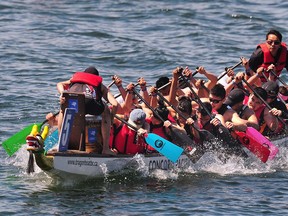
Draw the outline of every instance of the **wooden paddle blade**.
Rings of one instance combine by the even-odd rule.
[[[268,148],[264,146],[260,143],[253,139],[251,139],[243,132],[235,131],[238,137],[238,140],[248,149],[255,155],[264,163],[267,161],[270,154],[270,152]]]
[[[153,133],[148,133],[146,137],[145,136],[145,140],[147,143],[149,145],[166,157],[174,163],[178,160],[182,153],[183,153],[184,149],[163,138]]]
[[[22,145],[26,143],[26,139],[27,135],[29,135],[31,131],[34,124],[31,124],[15,134],[14,135],[3,142],[2,145],[4,149],[7,153],[10,157],[11,156],[20,149]],[[38,129],[41,125],[41,123],[38,123]]]

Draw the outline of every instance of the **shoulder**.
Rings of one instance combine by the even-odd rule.
[[[255,115],[255,113],[252,109],[247,106],[244,111],[243,114],[243,116],[247,116],[248,117],[252,115]]]
[[[276,100],[271,104],[270,104],[272,108],[278,108],[276,109],[287,111],[287,108],[285,104],[281,101],[279,101],[278,99]]]
[[[249,60],[249,64],[251,60],[252,61],[255,59],[264,57],[263,56],[263,51],[261,47],[259,46],[258,45],[252,54]]]

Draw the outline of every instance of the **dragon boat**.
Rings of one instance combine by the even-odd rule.
[[[71,175],[90,177],[102,177],[108,174],[114,174],[121,173],[126,170],[132,171],[136,171],[141,167],[145,167],[146,170],[151,171],[156,169],[169,170],[175,168],[186,169],[194,164],[189,157],[189,155],[183,153],[173,162],[162,154],[156,153],[129,155],[119,154],[115,156],[101,155],[102,148],[101,143],[101,119],[96,116],[85,116],[85,108],[79,104],[85,99],[78,94],[67,93],[66,103],[63,107],[67,110],[73,110],[74,116],[72,121],[68,121],[72,119],[67,117],[65,112],[61,134],[58,137],[58,131],[51,129],[46,140],[45,135],[33,132],[26,137],[27,149],[30,153],[27,172],[34,172],[33,164],[35,159],[37,166],[41,168],[44,172],[61,177],[66,178]],[[283,136],[273,140],[274,145],[280,146],[288,144],[287,136]],[[278,147],[276,150],[271,149],[270,159],[272,160],[278,152]],[[252,136],[257,137],[254,130]],[[263,145],[265,141],[261,141]]]

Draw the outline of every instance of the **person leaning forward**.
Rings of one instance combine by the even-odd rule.
[[[252,71],[256,72],[258,68],[263,67],[264,73],[269,80],[276,80],[276,77],[269,73],[269,69],[275,70],[274,71],[278,77],[284,68],[288,69],[288,60],[287,49],[286,44],[282,42],[282,34],[278,31],[274,29],[270,29],[266,35],[266,42],[257,45],[256,49],[252,54],[246,68],[250,68]],[[254,73],[248,70],[246,74],[250,76]],[[266,82],[265,76],[261,76],[261,81]]]
[[[110,113],[116,113],[117,109],[123,109],[116,100],[113,96],[108,90],[106,86],[102,82],[102,77],[99,76],[98,70],[94,67],[87,67],[84,72],[75,72],[71,79],[61,82],[57,83],[57,89],[60,94],[60,104],[64,104],[65,99],[62,95],[63,91],[84,93],[85,97],[85,110],[86,114],[97,115],[102,115],[101,129],[103,141],[103,147],[102,154],[115,155],[115,153],[109,147],[109,140],[111,124],[111,120]],[[63,112],[64,111],[60,110],[58,120],[58,130],[61,131],[61,127],[63,119]],[[107,105],[102,102],[102,97],[112,105],[112,109],[110,110]]]
[[[259,130],[259,126],[257,118],[254,111],[251,109],[246,105],[244,105],[245,94],[243,90],[239,88],[235,88],[229,93],[224,103],[225,104],[231,107],[239,116],[239,117],[245,121],[247,126],[253,127],[257,130]]]

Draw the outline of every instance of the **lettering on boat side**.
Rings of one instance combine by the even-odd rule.
[[[168,170],[172,169],[174,167],[183,168],[188,167],[191,163],[191,161],[187,158],[182,158],[177,160],[176,164],[173,164],[170,160],[166,159],[162,159],[154,160],[149,161],[149,171],[157,169]]]
[[[156,148],[161,149],[163,148],[165,144],[164,143],[163,141],[158,139],[159,140],[154,141],[156,142],[154,143]]]
[[[67,163],[69,165],[82,167],[80,166],[98,166],[98,162],[94,161],[86,160],[68,160]]]

